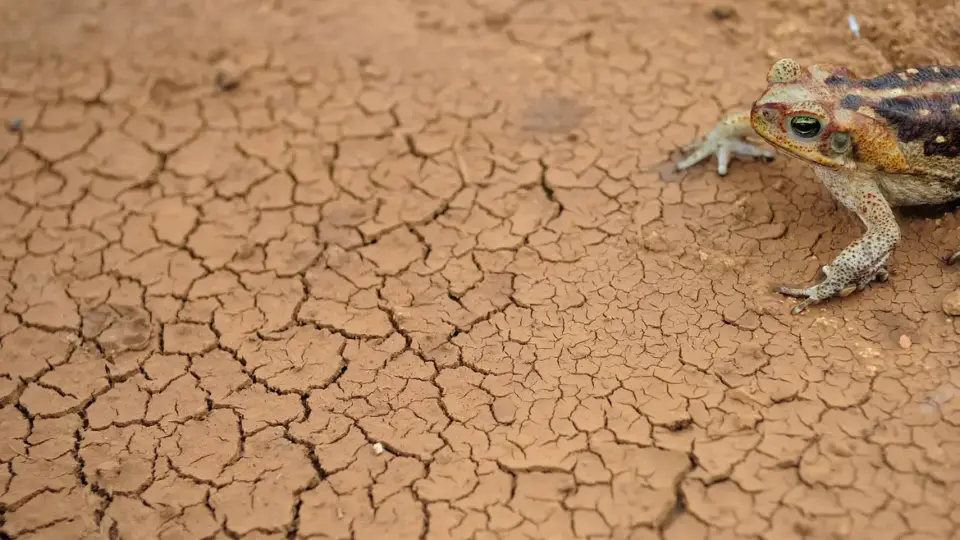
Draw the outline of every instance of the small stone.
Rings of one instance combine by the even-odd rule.
[[[238,260],[244,260],[248,259],[254,255],[256,247],[255,245],[249,242],[246,242],[239,247],[236,251],[235,255]]]
[[[20,132],[22,129],[22,125],[23,121],[19,118],[16,118],[9,121],[8,126],[9,131],[14,132]]]
[[[912,344],[912,342],[908,335],[901,335],[899,339],[899,343],[900,347],[904,349],[908,349]]]
[[[954,316],[960,316],[960,290],[958,290],[950,293],[945,296],[942,303],[942,309],[947,315]]]
[[[373,445],[373,450],[375,455],[381,455],[384,451],[384,447],[382,443],[378,442]]]
[[[215,76],[215,84],[218,90],[224,92],[232,91],[239,87],[240,84],[238,76],[226,70],[220,69]]]
[[[714,7],[711,12],[711,16],[716,20],[720,21],[730,19],[737,15],[737,11],[732,6],[720,5]]]

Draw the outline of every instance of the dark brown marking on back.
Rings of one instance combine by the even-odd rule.
[[[945,82],[960,79],[960,67],[954,66],[927,66],[895,71],[872,78],[853,81],[855,85],[872,90],[883,90],[899,88],[910,88],[933,82]]]
[[[854,82],[858,80],[852,71],[846,68],[840,67],[832,69],[830,77],[829,75],[824,81],[828,86],[851,86]]]
[[[841,108],[848,110],[855,110],[859,109],[861,105],[863,100],[861,96],[852,95],[848,95],[841,98],[840,104]]]
[[[848,87],[853,85],[853,80],[843,76],[834,74],[826,78],[824,81],[825,84],[832,87]]]
[[[904,142],[923,141],[924,155],[931,156],[935,155],[953,158],[960,155],[960,94],[933,94],[925,96],[902,96],[879,100],[874,108],[877,114],[888,121],[897,131],[898,139]]]

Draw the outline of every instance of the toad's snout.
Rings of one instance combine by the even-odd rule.
[[[751,125],[755,132],[763,138],[768,140],[771,133],[777,132],[777,127],[781,125],[782,113],[774,106],[759,103],[755,103],[752,108],[750,118]]]

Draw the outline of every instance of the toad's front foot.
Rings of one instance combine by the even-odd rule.
[[[836,297],[845,297],[855,292],[865,290],[873,281],[886,282],[889,278],[889,273],[882,262],[876,269],[870,272],[864,277],[858,280],[849,281],[840,277],[841,273],[837,273],[829,266],[822,267],[818,274],[818,283],[808,288],[794,288],[783,286],[776,287],[777,292],[784,295],[804,299],[791,310],[792,314],[797,315],[812,305]]]
[[[716,156],[718,164],[717,171],[720,176],[726,176],[732,156],[738,156],[754,158],[759,157],[769,161],[775,157],[775,153],[761,148],[745,141],[746,136],[754,133],[749,123],[749,111],[730,115],[722,120],[707,136],[686,145],[681,150],[685,153],[691,152],[688,156],[676,164],[677,170],[682,171],[695,165],[712,155]]]

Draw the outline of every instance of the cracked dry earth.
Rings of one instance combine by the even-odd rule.
[[[855,41],[842,13],[818,1],[743,1],[733,13],[692,1],[356,1],[2,1],[0,108],[11,129],[0,132],[0,437],[0,527],[3,539],[227,539],[793,539],[944,540],[960,536],[960,322],[944,316],[939,303],[960,284],[960,274],[936,259],[960,243],[958,215],[904,219],[904,241],[891,262],[891,282],[794,317],[771,285],[803,282],[861,232],[855,217],[839,209],[804,167],[782,158],[770,165],[738,161],[722,181],[707,164],[680,178],[667,172],[674,148],[710,128],[722,113],[754,99],[773,57],[842,62],[867,73],[956,50],[956,17],[941,3],[854,3],[865,37]]]

